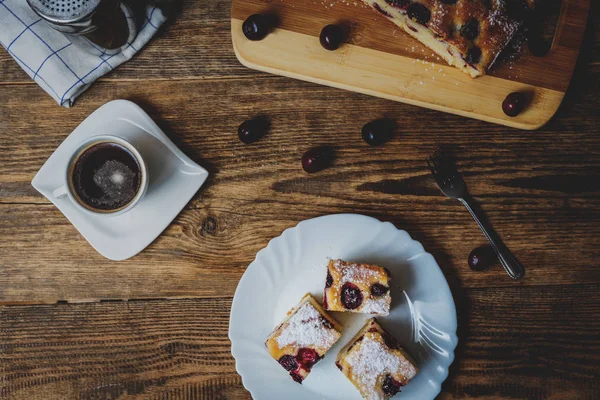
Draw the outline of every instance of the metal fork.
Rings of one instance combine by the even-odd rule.
[[[459,200],[467,209],[482,231],[491,245],[509,276],[514,279],[520,279],[524,274],[524,268],[514,256],[494,230],[482,211],[479,208],[468,192],[467,187],[462,177],[456,168],[455,164],[447,157],[439,152],[436,152],[427,159],[427,163],[435,180],[443,193],[448,197]]]

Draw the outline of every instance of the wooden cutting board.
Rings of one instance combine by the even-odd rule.
[[[591,0],[563,0],[552,48],[546,56],[536,57],[527,51],[515,61],[496,66],[489,75],[474,79],[438,58],[428,49],[385,18],[372,11],[359,0],[232,0],[232,35],[234,48],[239,61],[249,68],[376,96],[522,129],[537,129],[546,123],[556,112],[566,92],[574,70],[583,36]],[[241,30],[242,23],[251,14],[265,12],[275,13],[280,21],[278,28],[261,41],[253,42],[246,39]],[[351,26],[351,33],[347,43],[332,53],[322,48],[318,38],[321,30],[326,24],[345,22]],[[530,100],[526,110],[515,118],[508,117],[502,112],[501,103],[508,94],[517,91],[526,92]]]

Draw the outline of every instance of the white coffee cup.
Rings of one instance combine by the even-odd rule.
[[[126,140],[112,135],[98,135],[90,138],[79,144],[69,161],[64,172],[63,181],[63,185],[53,191],[53,197],[58,198],[68,196],[75,205],[82,211],[92,215],[96,215],[115,216],[123,214],[133,208],[142,198],[146,192],[148,185],[148,173],[146,164],[138,150],[130,143]],[[74,182],[74,169],[79,159],[91,149],[96,146],[105,143],[110,144],[114,144],[123,148],[134,157],[139,169],[139,183],[137,191],[134,197],[125,204],[114,209],[104,209],[95,207],[82,199],[77,192]]]

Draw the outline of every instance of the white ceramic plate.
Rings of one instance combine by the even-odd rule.
[[[68,219],[91,245],[102,255],[112,260],[124,260],[137,254],[150,244],[172,221],[207,179],[208,172],[194,162],[178,149],[175,145],[147,114],[137,105],[129,101],[116,100],[107,103],[92,113],[69,135],[44,164],[32,181],[32,186],[50,200]],[[129,212],[115,216],[89,215],[78,208],[68,196],[58,198],[53,195],[54,190],[62,186],[68,162],[80,143],[91,137],[105,134],[110,134],[127,140],[140,152],[148,168],[149,184],[146,194]]]
[[[273,240],[257,254],[255,261],[249,266],[238,285],[232,305],[229,334],[237,370],[254,400],[361,399],[361,395],[334,365],[337,353],[357,332],[369,316],[347,313],[331,313],[344,327],[343,336],[301,385],[294,382],[283,368],[267,353],[264,343],[269,334],[307,291],[321,301],[326,275],[326,266],[329,258],[376,264],[389,268],[392,275],[392,310],[389,316],[378,318],[384,328],[390,332],[416,360],[421,372],[397,395],[398,399],[433,400],[447,376],[457,342],[456,332],[457,322],[454,302],[446,281],[433,256],[425,251],[420,243],[411,239],[408,233],[391,225],[363,215],[339,214],[303,221]]]

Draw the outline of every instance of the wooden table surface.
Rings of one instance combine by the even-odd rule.
[[[94,84],[71,109],[61,108],[33,82],[4,51],[0,51],[0,379],[0,399],[249,399],[235,368],[227,335],[229,313],[234,290],[247,265],[269,240],[304,219],[340,212],[361,213],[391,222],[407,231],[435,256],[448,281],[457,304],[459,346],[440,398],[533,399],[600,399],[600,157],[600,58],[599,7],[593,6],[578,67],[565,102],[554,119],[540,131],[522,131],[248,70],[239,64],[230,45],[230,0],[200,2],[186,1],[177,19],[160,30],[158,36],[133,59]],[[84,118],[103,103],[119,98],[130,99],[143,107],[186,154],[209,170],[211,177],[166,231],[142,253],[125,262],[111,262],[95,252],[57,209],[31,187],[30,180],[53,151]],[[470,189],[504,239],[528,270],[525,279],[513,282],[499,266],[480,273],[471,271],[465,262],[471,249],[485,242],[482,235],[462,205],[442,196],[429,175],[424,160],[438,146],[453,149]],[[359,137],[363,123],[382,116],[394,117],[400,126],[393,140],[381,148],[369,148]],[[334,145],[337,156],[331,169],[307,176],[300,167],[300,154],[314,145]],[[263,113],[272,120],[272,132],[257,144],[242,145],[235,130],[244,119]]]

